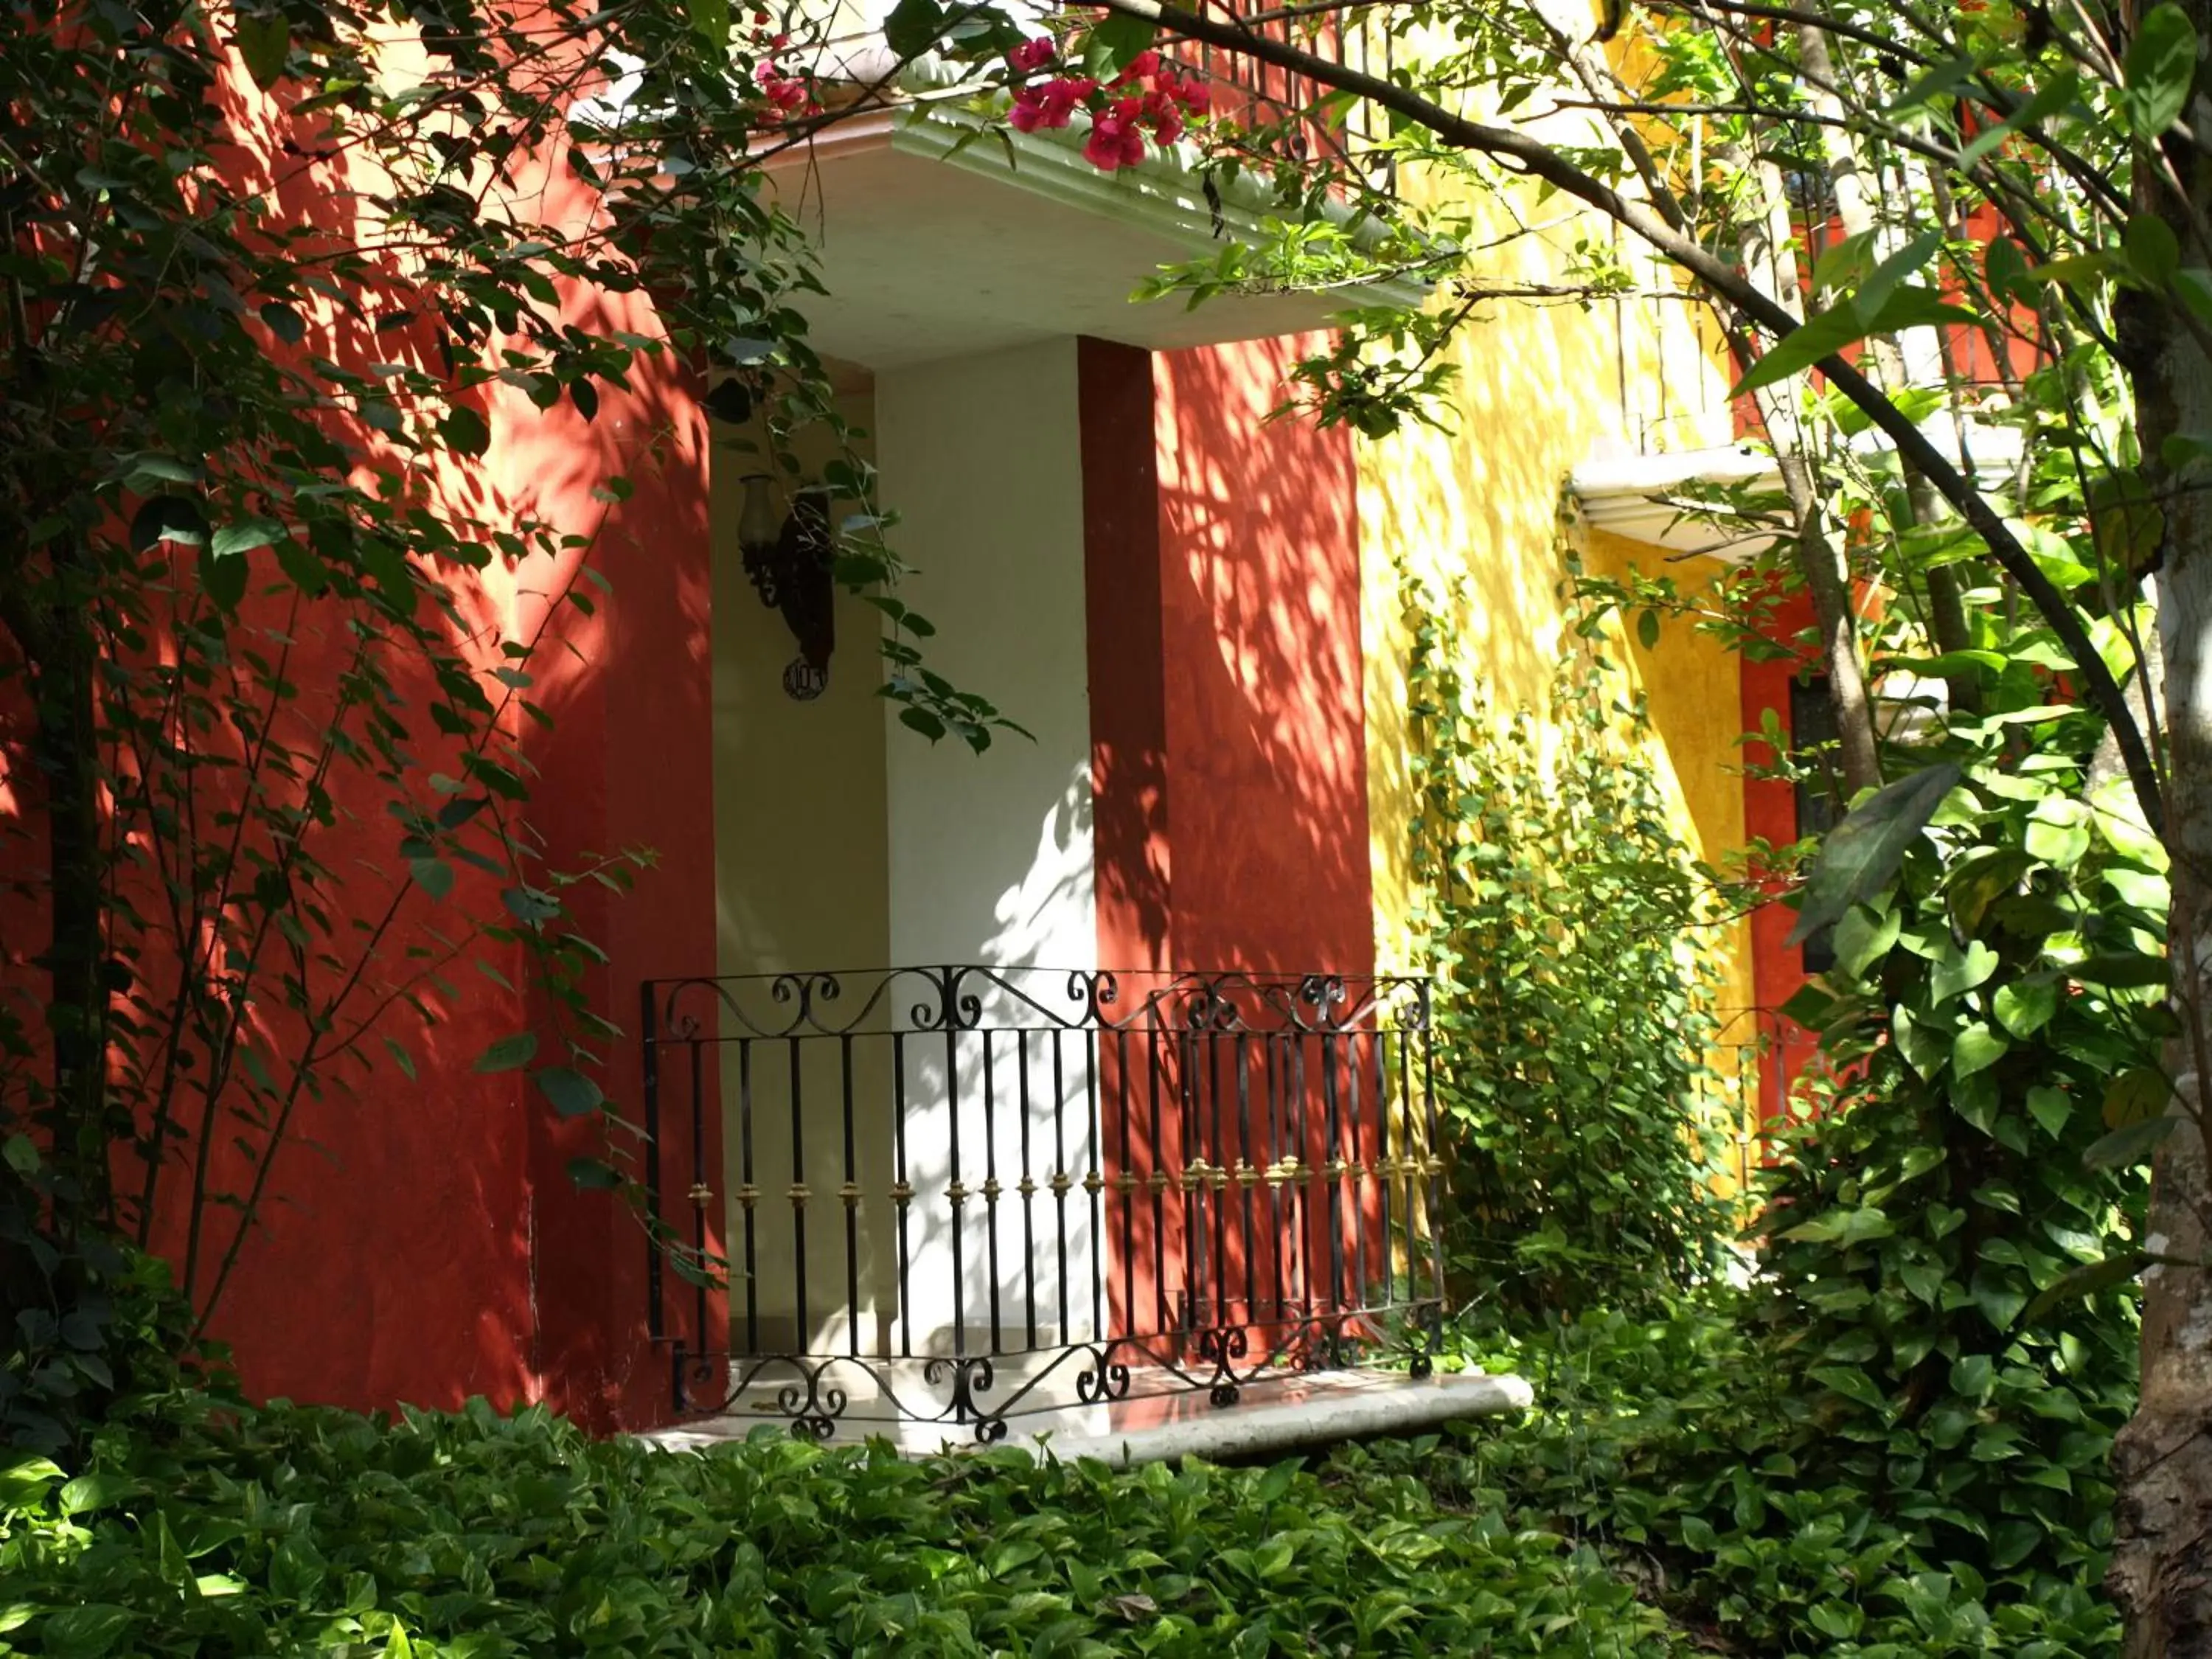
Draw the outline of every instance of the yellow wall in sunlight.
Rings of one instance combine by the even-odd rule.
[[[1564,584],[1571,546],[1592,575],[1622,575],[1632,566],[1690,582],[1715,567],[1562,521],[1567,476],[1588,459],[1722,444],[1731,436],[1724,379],[1690,305],[1647,298],[1583,305],[1495,301],[1486,319],[1462,330],[1452,349],[1459,374],[1445,431],[1418,427],[1358,447],[1371,842],[1379,965],[1407,965],[1411,901],[1406,672],[1411,633],[1401,592],[1405,577],[1438,594],[1463,581],[1467,604],[1454,629],[1462,669],[1485,680],[1500,712],[1541,708],[1571,637]],[[1609,628],[1606,651],[1648,699],[1652,724],[1645,747],[1671,802],[1674,823],[1701,857],[1715,859],[1743,842],[1737,660],[1714,641],[1674,623],[1652,652]],[[1504,242],[1479,274],[1495,286],[1565,283],[1576,236],[1596,232],[1587,219],[1525,199],[1513,204],[1522,224],[1550,228]],[[1738,922],[1716,941],[1725,970],[1717,1000],[1726,1009],[1753,1002],[1749,929]],[[1471,245],[1506,239],[1516,226],[1504,208],[1491,204],[1480,214]]]

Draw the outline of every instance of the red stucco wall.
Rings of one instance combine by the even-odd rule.
[[[1784,942],[1797,917],[1795,910],[1776,902],[1754,909],[1750,917],[1758,1036],[1765,1050],[1759,1064],[1759,1115],[1764,1121],[1781,1115],[1793,1083],[1816,1048],[1813,1035],[1777,1012],[1805,981],[1801,950]],[[1790,732],[1790,683],[1802,666],[1797,658],[1759,661],[1740,657],[1742,728],[1749,734],[1762,730],[1766,712],[1771,709],[1784,733]],[[1788,847],[1798,838],[1794,788],[1784,781],[1746,775],[1743,782],[1746,840],[1764,840],[1773,847]],[[1780,605],[1771,622],[1776,639],[1789,641],[1813,625],[1810,602],[1801,593]],[[1742,753],[1747,768],[1771,766],[1777,759],[1768,744],[1747,742]]]
[[[595,1121],[560,1122],[520,1070],[479,1075],[473,1064],[488,1044],[528,1023],[539,1030],[541,1065],[564,1052],[548,1012],[475,969],[476,957],[526,988],[531,975],[517,945],[489,942],[461,950],[425,998],[438,1018],[428,1026],[398,1001],[362,1044],[376,1065],[332,1066],[320,1097],[303,1096],[270,1166],[267,1193],[210,1328],[232,1347],[249,1392],[362,1407],[544,1399],[601,1428],[665,1414],[668,1367],[644,1339],[645,1239],[615,1197],[576,1189],[567,1161],[600,1149]],[[530,666],[550,731],[512,711],[509,729],[537,776],[525,819],[556,869],[624,848],[651,848],[657,858],[623,897],[588,882],[565,892],[573,925],[608,953],[586,991],[623,1034],[588,1038],[618,1111],[637,1116],[636,984],[645,977],[714,970],[705,428],[681,364],[641,356],[627,390],[605,386],[595,422],[503,392],[487,404],[495,442],[480,465],[434,453],[409,463],[423,492],[501,527],[532,513],[585,540],[555,559],[444,573],[487,669],[502,641],[544,637]],[[498,879],[465,871],[442,906],[408,883],[383,793],[340,771],[331,780],[340,822],[316,847],[347,917],[374,924],[399,898],[368,979],[399,977],[410,947],[441,953],[466,916],[502,921]],[[238,73],[226,88],[246,142],[234,160],[241,179],[270,191],[289,216],[343,231],[339,182],[285,161],[286,118]],[[283,598],[249,601],[247,618],[293,638],[288,675],[310,690],[287,738],[312,749],[319,687],[334,684],[351,649],[338,617]],[[310,319],[306,349],[345,362],[435,352],[420,330],[386,329],[334,310]],[[5,746],[6,875],[37,880],[40,803],[16,730]],[[422,771],[460,769],[428,720],[428,676],[401,662],[392,680]],[[4,917],[10,995],[36,994],[40,907],[17,895]],[[563,301],[572,318],[652,337],[660,331],[648,299],[572,289]],[[188,1250],[185,1180],[165,1170],[151,1242],[179,1266]],[[557,220],[589,212],[589,198],[556,167],[544,181],[521,180],[535,214]],[[586,559],[612,582],[592,618],[556,601]],[[240,1191],[252,1170],[223,1124],[208,1146],[218,1185]],[[202,1222],[203,1273],[239,1238],[235,1212],[217,1208]],[[282,1009],[257,1007],[252,1020],[274,1056],[297,1051]],[[634,480],[635,494],[619,506],[592,499],[592,489],[616,471]],[[176,969],[158,946],[142,963],[149,986],[173,985]],[[381,1054],[386,1032],[413,1054],[413,1080]],[[267,552],[252,554],[257,580],[275,572]],[[136,1191],[142,1171],[125,1159],[120,1176]]]
[[[1310,343],[1286,340],[1158,355],[1085,340],[1080,356],[1100,961],[1108,967],[1365,975],[1372,966],[1355,472],[1350,436],[1296,422],[1262,423],[1280,398],[1283,371]],[[1270,1148],[1221,1118],[1202,1125],[1189,1146],[1177,1121],[1178,1059],[1172,1052],[1106,1050],[1103,1080],[1109,1177],[1179,1170],[1197,1156],[1223,1165],[1296,1151],[1316,1167],[1331,1155],[1320,1141],[1322,1049],[1311,1043],[1310,1133],[1302,1146]],[[1163,1292],[1190,1280],[1182,1201],[1140,1191],[1109,1198],[1109,1282],[1118,1328],[1158,1329]],[[1326,1211],[1317,1205],[1299,1242],[1237,1228],[1216,1245],[1212,1284],[1269,1284],[1285,1248],[1327,1272]],[[1123,1136],[1115,1103],[1128,1092],[1143,1130],[1157,1085],[1166,1103],[1158,1135]],[[1349,1198],[1342,1230],[1348,1263],[1365,1242]],[[1195,1315],[1237,1323],[1233,1310]]]

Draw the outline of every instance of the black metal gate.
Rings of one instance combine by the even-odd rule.
[[[1427,983],[1412,978],[1089,972],[953,966],[653,981],[643,987],[645,1183],[658,1239],[650,1248],[650,1335],[667,1348],[678,1413],[757,1411],[826,1438],[843,1422],[942,1420],[995,1441],[1014,1415],[1188,1389],[1228,1405],[1255,1382],[1349,1364],[1379,1342],[1402,1343],[1425,1373],[1443,1304]]]

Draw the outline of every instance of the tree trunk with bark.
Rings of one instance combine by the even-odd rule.
[[[2134,296],[2119,318],[2122,350],[2136,390],[2141,445],[2165,514],[2159,615],[2169,757],[2165,832],[2173,866],[2169,946],[2180,1030],[2170,1050],[2174,1126],[2155,1155],[2145,1247],[2160,1261],[2145,1274],[2140,1407],[2114,1448],[2118,1537],[2107,1584],[2128,1616],[2127,1659],[2212,1659],[2212,1182],[2209,1182],[2204,1118],[2212,1063],[2212,471],[2200,459],[2166,471],[2158,460],[2170,435],[2212,433],[2212,363],[2193,336],[2145,297]],[[2177,178],[2195,201],[2179,201],[2145,163],[2137,168],[2136,207],[2172,224],[2187,246],[2192,215],[2212,204],[2212,162],[2199,147],[2176,148]],[[2212,33],[2212,0],[2188,0],[2200,39]]]

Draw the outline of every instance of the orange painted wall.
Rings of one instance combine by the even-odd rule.
[[[1372,970],[1356,483],[1349,434],[1263,419],[1279,400],[1282,373],[1312,343],[1287,339],[1157,355],[1085,340],[1080,355],[1101,963],[1108,966],[1364,975]],[[1189,1133],[1176,1121],[1177,1056],[1151,1047],[1123,1056],[1109,1045],[1102,1081],[1109,1177],[1179,1170],[1193,1159],[1265,1165],[1272,1150],[1234,1121],[1204,1120]],[[1173,1317],[1163,1297],[1188,1280],[1194,1248],[1177,1200],[1156,1200],[1141,1190],[1109,1196],[1109,1282],[1119,1329]],[[1211,1271],[1213,1286],[1271,1282],[1281,1253],[1327,1267],[1326,1215],[1317,1204],[1304,1225],[1279,1237],[1234,1225]],[[1342,1233],[1348,1261],[1363,1241],[1349,1199]],[[1316,1131],[1297,1150],[1310,1166],[1330,1157]],[[1160,1135],[1147,1145],[1156,1084],[1163,1103]],[[1127,1098],[1134,1134],[1122,1134],[1119,1102]],[[1308,1115],[1319,1121],[1318,1065]]]
[[[1776,1012],[1805,983],[1802,951],[1784,942],[1797,917],[1793,908],[1771,902],[1750,915],[1758,1041],[1766,1047],[1759,1068],[1759,1117],[1765,1122],[1782,1115],[1793,1084],[1815,1051],[1814,1036]],[[1773,711],[1784,733],[1790,732],[1790,683],[1801,667],[1795,658],[1756,661],[1741,659],[1741,715],[1746,733],[1761,730],[1766,711]],[[1745,837],[1785,848],[1798,838],[1794,787],[1784,781],[1746,775],[1743,781]],[[1772,620],[1775,638],[1786,640],[1813,626],[1809,599],[1799,593],[1778,607]],[[1747,741],[1742,752],[1747,767],[1771,766],[1777,759],[1768,744]]]
[[[479,1075],[473,1062],[489,1043],[529,1023],[549,1060],[562,1049],[548,1013],[473,968],[478,957],[518,987],[530,981],[518,946],[489,944],[453,962],[427,1030],[400,1003],[377,1024],[413,1052],[415,1079],[391,1064],[334,1071],[321,1097],[303,1098],[271,1164],[268,1194],[210,1328],[232,1347],[250,1393],[364,1407],[545,1400],[602,1429],[666,1415],[667,1366],[644,1339],[645,1240],[617,1200],[574,1188],[568,1159],[600,1150],[596,1123],[558,1121],[519,1070]],[[635,985],[643,977],[714,971],[705,425],[680,364],[641,357],[627,391],[607,386],[595,422],[503,392],[487,404],[495,441],[483,462],[391,456],[426,496],[502,525],[534,513],[587,543],[552,559],[445,572],[486,669],[500,662],[499,641],[547,635],[531,666],[553,729],[508,715],[537,780],[526,818],[556,869],[623,848],[651,847],[658,859],[626,897],[587,884],[568,892],[573,924],[608,953],[587,994],[626,1030],[594,1044],[618,1111],[636,1117]],[[396,977],[410,947],[438,951],[461,913],[501,918],[496,879],[465,872],[441,908],[409,884],[383,795],[339,774],[332,783],[341,822],[318,848],[346,915],[367,922],[399,902],[369,979]],[[234,170],[296,216],[337,232],[358,159],[300,162],[283,99],[264,98],[239,70],[222,88],[241,138]],[[334,683],[349,649],[338,616],[257,598],[246,619],[295,637],[289,676],[310,688]],[[435,353],[419,329],[384,331],[334,309],[311,318],[305,348],[346,362]],[[37,881],[39,795],[24,774],[21,731],[6,734],[12,833],[0,848],[9,878]],[[400,662],[392,679],[422,772],[459,769],[426,716],[428,675]],[[660,331],[649,300],[572,289],[562,301],[571,319],[653,337]],[[5,918],[9,994],[37,994],[38,904],[17,899]],[[576,223],[590,198],[559,166],[519,185],[538,216]],[[169,1170],[156,1206],[153,1243],[174,1261],[185,1255],[184,1183]],[[586,560],[613,584],[594,618],[555,602]],[[210,1164],[224,1186],[242,1188],[252,1170],[224,1128],[210,1143]],[[219,1258],[238,1235],[231,1212],[214,1211],[204,1228],[203,1256]],[[255,1011],[273,1055],[300,1040],[279,1013]],[[617,471],[634,479],[635,494],[618,506],[593,500],[591,489]],[[310,744],[319,705],[311,691],[289,735]],[[143,963],[150,983],[174,981],[158,944]],[[252,554],[257,582],[276,574],[267,552]],[[357,430],[349,438],[374,454],[376,434]]]

